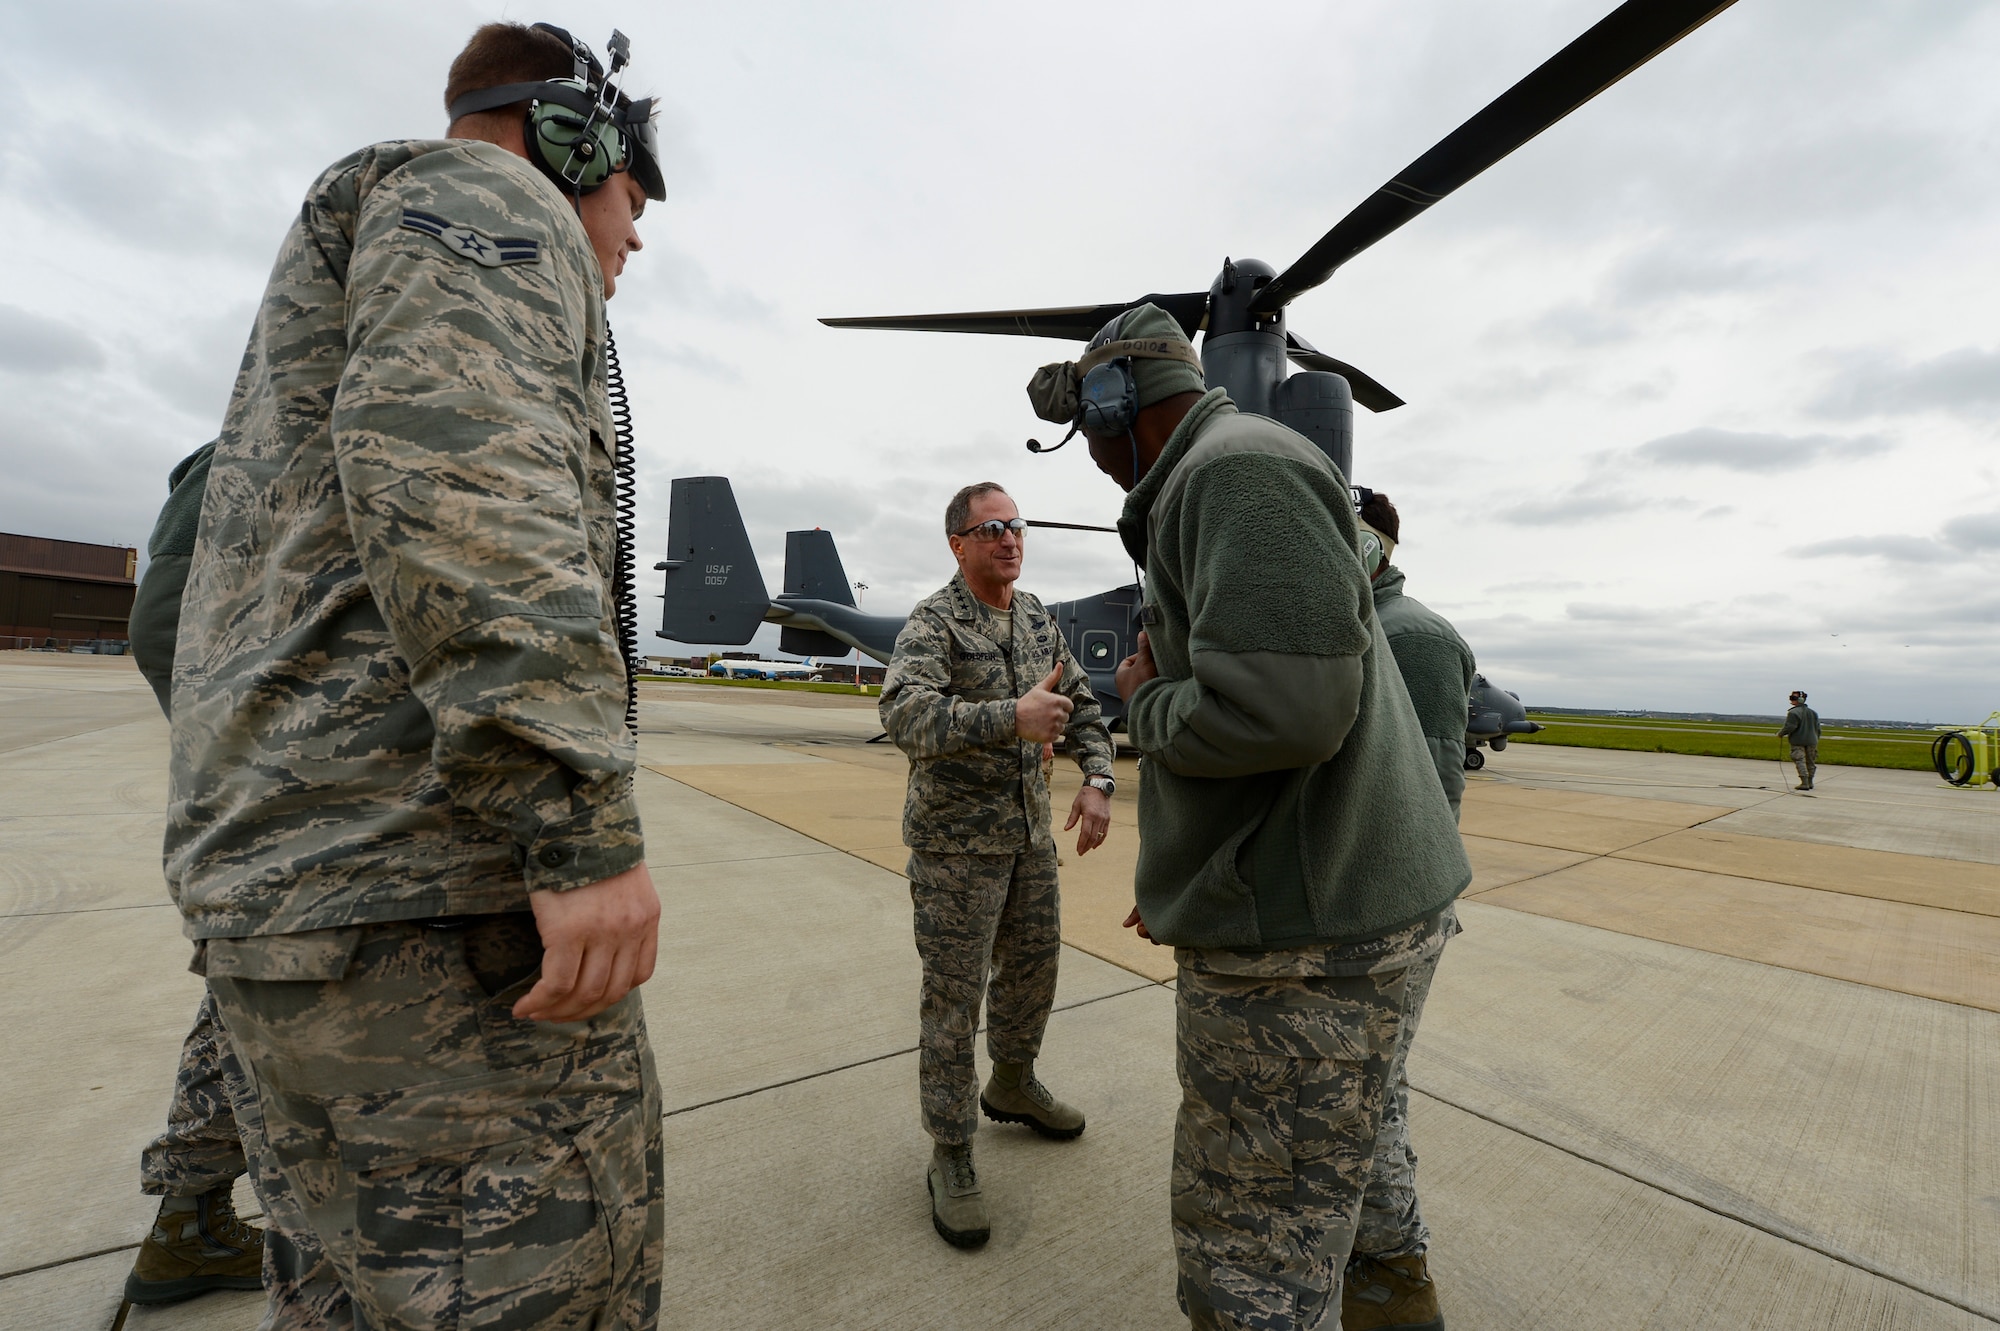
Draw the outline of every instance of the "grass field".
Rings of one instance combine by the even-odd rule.
[[[880,696],[881,685],[866,685],[861,690],[850,684],[804,681],[776,681],[726,678],[711,676],[672,676],[654,675],[641,672],[638,677],[643,682],[651,682],[806,692],[834,693],[852,696]]]
[[[1788,759],[1788,751],[1777,738],[1777,722],[1765,730],[1745,723],[1689,721],[1655,718],[1572,716],[1534,712],[1530,717],[1546,727],[1540,734],[1515,736],[1511,742],[1547,744],[1764,760]],[[1823,726],[1819,754],[1821,764],[1929,770],[1932,732]]]

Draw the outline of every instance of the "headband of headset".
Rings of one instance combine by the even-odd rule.
[[[628,169],[648,199],[664,200],[665,192],[652,120],[654,104],[651,98],[619,104],[618,94],[606,88],[607,74],[590,49],[565,30],[542,22],[532,26],[562,41],[572,49],[573,71],[570,79],[514,83],[468,92],[447,107],[448,120],[528,101],[526,136],[529,160],[568,193],[581,194],[593,192],[618,171]],[[614,75],[628,59],[629,42],[615,30],[609,45]]]

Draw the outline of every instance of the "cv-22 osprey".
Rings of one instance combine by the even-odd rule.
[[[661,636],[680,643],[747,644],[763,622],[781,625],[780,650],[793,656],[843,656],[852,648],[886,665],[907,616],[868,615],[859,609],[831,533],[820,529],[787,532],[783,589],[775,598],[768,593],[729,481],[721,476],[673,479],[669,512],[669,558],[654,566],[666,574]],[[1079,599],[1046,605],[1074,656],[1086,671],[1109,728],[1123,730],[1124,705],[1114,684],[1117,664],[1136,649],[1142,588],[1135,583]],[[1480,674],[1468,699],[1467,768],[1483,767],[1480,744],[1504,749],[1509,736],[1542,729],[1527,718],[1518,696],[1495,687]],[[1078,528],[1078,524],[1031,521],[1032,526]]]

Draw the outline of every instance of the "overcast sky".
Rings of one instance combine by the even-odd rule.
[[[7,4],[0,67],[15,92],[0,155],[0,220],[12,260],[0,270],[0,531],[143,544],[173,462],[215,434],[271,258],[302,193],[325,165],[369,141],[440,134],[444,69],[473,25],[488,18],[550,19],[600,45],[614,24],[633,38],[632,90],[661,97],[668,183],[611,307],[636,411],[642,481],[640,568],[663,555],[670,477],[729,474],[774,588],[787,527],[828,527],[872,611],[901,611],[950,576],[940,517],[952,488],[999,479],[1032,517],[1109,524],[1123,498],[1078,449],[1031,458],[1027,378],[1074,343],[828,330],[815,317],[1108,301],[1206,287],[1226,254],[1285,265],[1368,193],[1609,10],[1611,0],[1344,0],[1340,3],[562,5],[500,8],[450,1]],[[2000,477],[1993,452],[2000,401],[2000,78],[2000,6],[1961,0],[1745,0],[1293,304],[1290,326],[1409,400],[1357,422],[1356,481],[1389,492],[1402,510],[1409,591],[1455,620],[1492,678],[1534,704],[1775,712],[1801,686],[1826,716],[1975,721],[2000,704]],[[1034,532],[1023,585],[1056,600],[1131,579],[1114,537]]]

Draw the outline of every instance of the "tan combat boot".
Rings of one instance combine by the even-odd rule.
[[[937,1143],[927,1173],[927,1185],[932,1205],[933,1224],[939,1235],[956,1248],[976,1248],[987,1242],[990,1234],[990,1224],[973,1163],[971,1143],[955,1144]]]
[[[1032,1062],[1021,1064],[994,1063],[992,1074],[981,1096],[981,1109],[990,1120],[1005,1123],[1025,1123],[1042,1136],[1056,1140],[1071,1140],[1081,1135],[1086,1125],[1082,1112],[1056,1099],[1036,1078]]]
[[[1428,1276],[1426,1260],[1422,1254],[1393,1258],[1376,1258],[1356,1253],[1344,1270],[1341,1315],[1341,1331],[1375,1331],[1388,1328],[1397,1331],[1445,1331],[1434,1283]]]
[[[174,1303],[216,1289],[257,1290],[262,1288],[263,1231],[240,1220],[234,1212],[230,1186],[225,1186],[194,1198],[164,1198],[157,1218],[142,1245],[125,1286],[125,1299],[134,1304]]]

